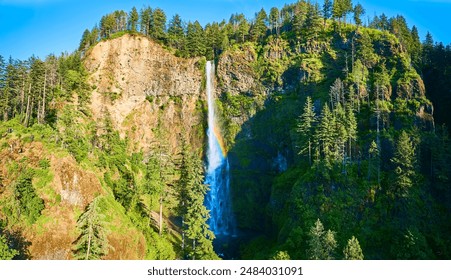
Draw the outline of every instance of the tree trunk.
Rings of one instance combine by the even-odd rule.
[[[25,80],[24,78],[21,89],[20,102],[20,116],[22,116],[24,112],[24,108],[25,94]]]
[[[30,111],[31,95],[31,85],[30,83],[29,95],[28,93],[27,101],[27,105],[26,109],[24,123],[23,123],[27,128],[29,121]]]
[[[88,238],[88,245],[86,255],[86,260],[89,260],[89,256],[91,247],[92,229],[92,226],[90,226],[90,228]]]
[[[160,237],[162,233],[162,220],[163,204],[163,198],[161,194],[160,198],[159,215],[159,233]]]
[[[309,161],[310,167],[312,165],[311,154],[311,142],[309,137]]]
[[[41,124],[44,123],[45,116],[45,112],[46,96],[46,88],[47,76],[47,72],[45,72],[44,83],[43,93],[43,97],[41,109],[42,109],[41,114],[41,120],[40,122]]]
[[[195,260],[195,256],[194,251],[195,253],[196,242],[194,238],[192,246],[193,250],[193,254],[192,259]]]

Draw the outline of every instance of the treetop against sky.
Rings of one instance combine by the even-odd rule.
[[[129,12],[134,5],[138,10],[144,6],[163,8],[169,19],[178,12],[184,21],[190,21],[199,20],[202,25],[214,21],[228,20],[233,13],[244,13],[250,20],[262,7],[268,12],[272,6],[280,8],[285,4],[292,3],[296,0],[173,0],[169,1],[161,0],[126,0],[104,1],[78,0],[0,0],[0,56],[24,59],[34,55],[42,58],[51,53],[71,52],[77,48],[84,30],[92,28],[99,21],[102,16],[115,10],[123,10]],[[361,3],[367,12],[362,21],[365,23],[375,15],[384,13],[389,16],[403,15],[410,26],[417,25],[422,41],[427,31],[431,32],[435,41],[441,41],[445,44],[451,43],[451,35],[448,31],[449,25],[449,15],[451,11],[451,0],[362,0],[358,1],[354,0],[353,4]],[[316,1],[322,6],[323,0]]]

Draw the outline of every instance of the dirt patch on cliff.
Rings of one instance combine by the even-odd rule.
[[[54,174],[53,186],[55,190],[61,197],[61,202],[74,206],[78,206],[83,209],[97,196],[103,193],[101,185],[97,177],[93,172],[82,170],[77,164],[75,160],[71,157],[62,158],[62,159],[51,156],[51,168]]]

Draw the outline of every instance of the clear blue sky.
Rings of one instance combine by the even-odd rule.
[[[137,0],[0,0],[0,55],[20,59],[26,59],[33,54],[42,58],[51,53],[58,54],[65,51],[71,52],[77,48],[83,31],[87,28],[91,28],[100,20],[101,16],[118,9],[129,11],[134,5],[139,9],[145,5],[162,8],[170,19],[176,13],[180,14],[185,21],[198,19],[203,25],[208,22],[228,19],[232,13],[243,12],[248,18],[252,18],[255,13],[263,7],[267,11],[274,6],[281,7],[286,3],[292,3],[297,0],[149,0],[145,1]],[[353,0],[354,3],[360,2],[365,8],[367,12],[365,18],[384,13],[389,16],[400,14],[405,16],[410,26],[414,25],[418,27],[422,41],[427,31],[431,32],[435,41],[441,41],[446,44],[451,44],[451,21],[449,17],[451,13],[451,0]],[[324,0],[317,0],[322,6]]]

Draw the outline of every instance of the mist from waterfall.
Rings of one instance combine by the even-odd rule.
[[[208,100],[208,124],[207,135],[208,139],[207,158],[207,172],[205,182],[210,189],[206,196],[205,202],[206,206],[210,211],[209,227],[217,235],[235,235],[235,224],[232,209],[230,196],[229,165],[225,148],[223,144],[221,135],[216,124],[215,113],[214,90],[212,79],[212,73],[214,73],[214,66],[209,60],[206,65],[206,89]]]

